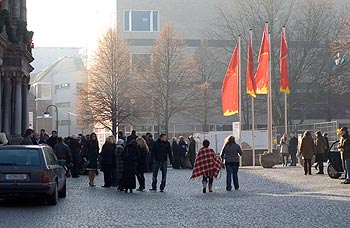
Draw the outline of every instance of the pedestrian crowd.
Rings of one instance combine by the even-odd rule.
[[[202,178],[203,192],[213,192],[213,179],[217,177],[223,166],[226,170],[226,190],[239,189],[238,172],[240,165],[240,158],[243,154],[241,147],[236,143],[234,135],[229,136],[225,139],[223,147],[219,156],[210,146],[209,140],[204,140],[201,148],[196,148],[198,143],[194,137],[190,136],[187,143],[184,137],[173,138],[171,145],[166,134],[161,134],[157,140],[153,140],[153,136],[150,132],[140,137],[134,131],[126,138],[121,130],[116,138],[110,135],[100,149],[96,133],[92,133],[88,135],[73,135],[66,138],[58,137],[57,131],[52,131],[51,136],[42,128],[39,134],[28,128],[20,145],[36,145],[45,144],[51,147],[59,160],[65,160],[67,175],[77,179],[82,173],[88,174],[90,187],[95,187],[95,177],[99,170],[103,171],[104,177],[104,188],[115,187],[124,192],[132,192],[138,185],[137,192],[146,190],[145,179],[145,172],[152,172],[152,182],[150,191],[157,191],[158,185],[158,172],[162,172],[159,187],[160,192],[165,190],[168,165],[170,163],[174,169],[193,168],[191,179]],[[303,159],[304,175],[312,175],[313,158],[315,160],[314,169],[318,170],[317,174],[324,174],[324,162],[328,160],[328,153],[330,148],[328,134],[317,131],[313,138],[310,131],[305,131],[299,145],[298,138],[293,134],[283,134],[280,140],[280,153],[283,166],[296,166],[298,154]],[[341,137],[338,148],[341,152],[345,170],[345,179],[344,184],[350,184],[350,140],[347,127],[342,127],[341,132]],[[8,142],[4,133],[0,133],[0,145],[6,145]],[[289,165],[289,155],[292,159]]]

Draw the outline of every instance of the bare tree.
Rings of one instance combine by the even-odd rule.
[[[221,105],[220,92],[219,88],[221,87],[222,81],[217,79],[220,79],[224,73],[222,65],[220,61],[221,57],[220,54],[208,46],[207,40],[203,40],[200,47],[195,51],[194,58],[196,62],[197,66],[196,79],[196,85],[198,92],[196,95],[196,104],[189,110],[191,114],[189,115],[191,119],[193,119],[201,123],[204,131],[208,131],[209,118],[213,116],[221,113],[221,110],[215,108]]]
[[[99,124],[111,130],[113,135],[117,135],[117,127],[124,122],[130,117],[130,102],[128,96],[128,77],[131,71],[130,60],[130,56],[127,43],[123,40],[116,30],[112,29],[108,29],[104,35],[99,41],[98,47],[93,58],[88,71],[88,78],[87,85],[80,92],[81,97],[83,104],[79,106],[80,113],[88,113],[94,123]]]
[[[162,29],[153,46],[151,52],[152,57],[150,65],[148,66],[144,75],[142,93],[146,95],[147,99],[151,104],[153,108],[152,112],[158,121],[158,129],[160,129],[160,125],[164,124],[165,128],[164,131],[167,135],[169,131],[169,121],[178,113],[183,112],[193,105],[193,97],[197,90],[193,86],[195,65],[193,60],[194,59],[185,55],[186,46],[183,40],[178,36],[173,27],[169,25],[165,25]]]

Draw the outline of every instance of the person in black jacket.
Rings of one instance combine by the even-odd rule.
[[[76,135],[72,135],[71,140],[68,146],[69,146],[70,149],[72,154],[72,163],[73,165],[71,171],[73,179],[74,178],[79,178],[81,159],[81,144],[80,144],[77,136]]]
[[[139,184],[139,189],[138,187],[137,191],[143,191],[145,188],[145,179],[144,174],[147,168],[147,156],[149,153],[149,149],[146,142],[143,138],[138,138],[136,141],[138,146],[139,152],[137,166],[136,170],[136,174]]]
[[[127,142],[126,143],[127,145],[131,143],[131,141],[135,140],[139,137],[136,135],[136,131],[134,130],[132,130],[131,135],[127,137]]]
[[[64,143],[62,138],[60,137],[58,137],[58,141],[55,145],[53,149],[54,153],[55,153],[58,160],[65,160],[66,162],[66,166],[70,166],[70,165],[72,161],[72,156],[70,148]]]
[[[151,156],[153,160],[153,173],[152,186],[151,191],[156,191],[157,189],[157,177],[159,169],[162,171],[162,178],[160,187],[160,191],[163,192],[166,184],[167,166],[167,158],[169,157],[170,162],[172,165],[172,156],[170,143],[167,140],[167,135],[165,134],[161,134],[159,139],[154,143],[153,148],[151,154]]]
[[[52,148],[54,148],[55,144],[58,142],[58,138],[57,131],[53,130],[52,133],[51,137],[47,140],[47,144]]]
[[[109,136],[106,141],[102,148],[102,151],[100,155],[102,160],[102,167],[104,175],[104,184],[102,187],[108,188],[111,187],[112,183],[113,176],[113,172],[116,162],[116,155],[115,151],[116,149],[115,140],[114,136]]]
[[[179,169],[181,165],[181,155],[179,149],[179,148],[176,137],[174,137],[172,143],[172,149],[173,161],[173,165],[172,165],[174,169]]]
[[[189,147],[188,151],[189,155],[189,159],[191,164],[191,168],[193,169],[196,157],[196,142],[193,137],[194,136],[190,136],[189,139]]]
[[[139,152],[136,140],[132,140],[126,147],[122,155],[123,161],[123,171],[122,188],[125,192],[126,194],[129,189],[132,194],[132,190],[136,188],[136,167],[137,165]]]
[[[296,166],[297,161],[297,157],[296,157],[298,145],[298,140],[292,132],[290,135],[289,148],[288,148],[290,155],[291,153],[291,158],[292,162],[291,162],[290,166]]]

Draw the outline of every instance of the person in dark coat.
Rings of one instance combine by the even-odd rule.
[[[189,155],[189,159],[191,164],[191,168],[193,169],[196,157],[196,142],[193,137],[194,136],[190,136],[189,138],[190,144],[189,142],[189,147],[188,151]]]
[[[341,130],[341,138],[338,147],[340,150],[342,154],[342,158],[344,163],[345,177],[345,181],[341,183],[344,184],[350,184],[350,138],[349,134],[348,129],[347,127],[342,127]]]
[[[290,135],[289,147],[288,149],[291,156],[291,158],[292,162],[291,162],[290,166],[296,166],[297,160],[297,156],[296,158],[298,145],[298,140],[292,132]]]
[[[52,133],[51,137],[47,140],[47,144],[52,148],[54,147],[58,140],[58,138],[57,131],[53,130],[55,131],[52,131]]]
[[[174,137],[172,143],[172,147],[173,163],[173,168],[175,169],[179,169],[181,165],[181,155],[179,149],[179,148],[176,137]]]
[[[324,139],[326,144],[324,159],[324,162],[327,162],[329,157],[329,153],[330,147],[329,142],[328,133],[324,133],[323,136]]]
[[[186,168],[186,157],[187,149],[188,145],[187,144],[184,140],[184,138],[185,137],[181,136],[179,138],[179,144],[178,142],[179,148],[179,149],[181,160],[181,167],[182,169]]]
[[[127,142],[126,143],[128,146],[131,142],[132,141],[137,139],[139,137],[136,135],[136,131],[134,130],[133,129],[131,135],[127,137]]]
[[[150,152],[151,150],[152,152],[153,144],[154,144],[153,135],[149,132],[147,132],[146,135],[146,140],[145,138],[148,147]],[[152,170],[153,162],[151,158],[151,154],[149,152],[147,155],[147,168],[146,172],[152,172]]]
[[[300,152],[304,161],[304,174],[307,175],[307,174],[311,175],[311,161],[315,153],[315,147],[313,139],[310,132],[309,131],[305,131],[304,133],[300,147]]]
[[[118,135],[118,140],[121,139],[125,142],[124,143],[126,142],[126,138],[121,130],[120,132],[119,130]]]
[[[145,179],[144,174],[147,168],[147,156],[149,153],[149,149],[146,142],[143,138],[139,138],[136,140],[138,147],[139,152],[138,159],[136,172],[136,176],[138,180],[139,186],[138,191],[143,191],[145,188]]]
[[[49,138],[48,134],[46,133],[45,129],[41,129],[40,132],[40,143],[38,144],[47,144],[47,142]]]
[[[122,187],[124,190],[126,194],[129,189],[132,194],[132,190],[136,188],[136,167],[137,165],[139,152],[136,140],[132,140],[126,147],[122,155],[123,161],[123,174]]]
[[[166,184],[167,168],[167,158],[169,157],[170,162],[172,165],[172,156],[170,143],[167,141],[167,137],[166,134],[161,134],[159,139],[154,143],[151,155],[153,162],[153,171],[152,186],[151,191],[156,191],[157,189],[157,177],[159,169],[161,170],[162,174],[162,178],[160,187],[160,191],[163,192]]]
[[[72,135],[71,140],[68,146],[69,146],[70,149],[72,154],[72,166],[73,164],[71,171],[73,179],[74,178],[79,178],[81,159],[81,144],[80,144],[77,136],[76,135]]]
[[[315,147],[316,159],[317,165],[319,169],[319,172],[315,174],[324,174],[324,164],[323,166],[324,159],[324,155],[326,147],[326,143],[320,131],[318,131],[316,132]]]
[[[53,149],[54,153],[55,153],[58,160],[65,160],[66,162],[66,166],[70,166],[70,165],[72,162],[72,156],[70,148],[64,143],[62,138],[60,137],[58,137],[58,141],[55,145]]]
[[[123,164],[122,155],[124,152],[124,144],[125,144],[124,140],[120,139],[119,139],[116,146],[116,152],[115,150],[116,156],[116,162],[115,171],[114,169],[115,174],[113,177],[112,183],[112,187],[114,185],[118,187],[119,190],[123,190],[122,184],[123,170]]]
[[[32,129],[27,129],[25,133],[25,135],[20,144],[21,145],[33,145],[33,141],[32,140],[34,132]]]
[[[99,153],[99,146],[96,134],[94,133],[93,133],[90,135],[90,139],[85,143],[84,148],[84,160],[86,168],[89,172],[89,183],[90,187],[94,187],[95,186],[94,181],[97,168],[97,161]]]
[[[115,167],[116,161],[116,155],[115,151],[116,149],[115,140],[114,136],[109,136],[106,141],[102,148],[101,154],[100,154],[102,161],[102,167],[104,175],[104,184],[102,187],[108,188],[112,186],[113,175],[113,171]]]
[[[40,135],[36,132],[34,132],[34,137],[33,135],[32,141],[33,145],[40,145],[41,143],[40,144],[41,139],[40,141]]]

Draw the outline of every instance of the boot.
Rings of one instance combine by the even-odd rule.
[[[203,193],[206,193],[207,182],[204,181],[202,182],[203,186]]]
[[[209,192],[214,192],[212,190],[212,186],[214,185],[210,184],[209,185]]]

